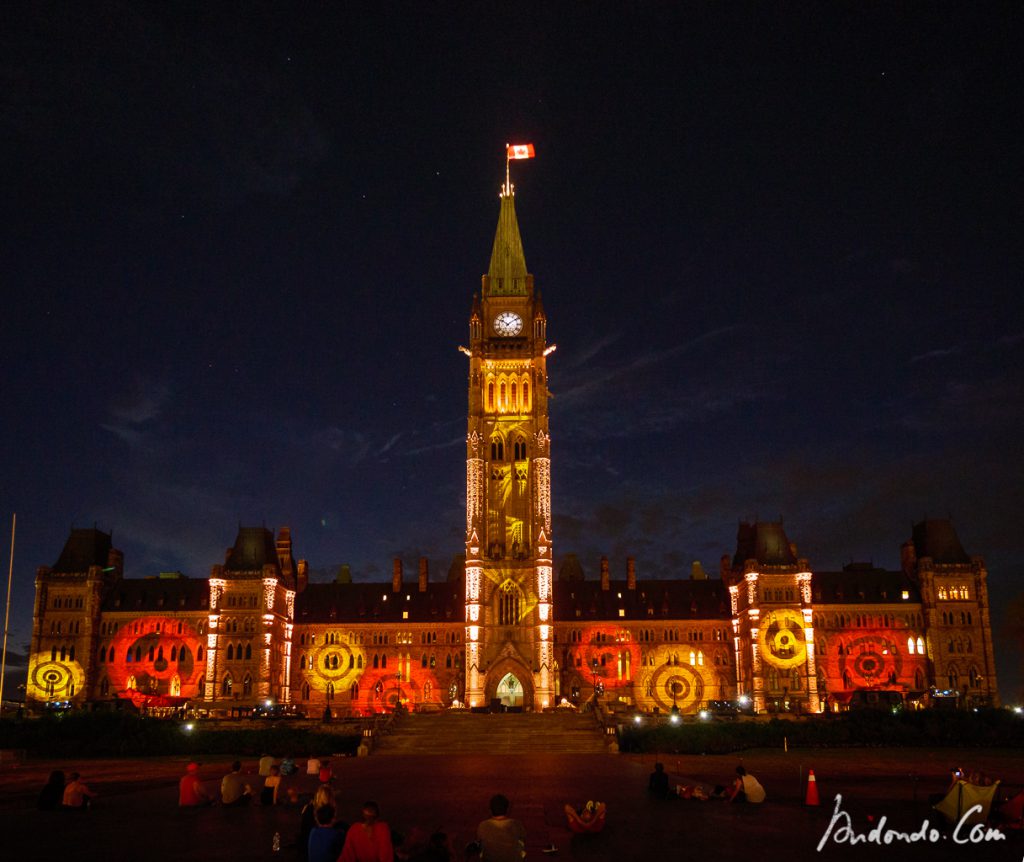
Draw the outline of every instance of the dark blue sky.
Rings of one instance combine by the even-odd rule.
[[[787,7],[787,13],[646,5],[643,12],[595,12],[588,3],[534,13],[517,4],[448,15],[410,4],[383,5],[364,17],[340,6],[314,10],[53,3],[5,13],[0,27],[3,329],[2,510],[19,514],[11,647],[29,640],[34,567],[55,562],[71,525],[111,528],[132,577],[173,569],[205,576],[243,524],[291,525],[297,552],[326,577],[346,561],[359,579],[386,578],[392,556],[429,556],[438,578],[461,547],[464,518],[465,342],[470,301],[489,260],[506,141],[535,143],[537,159],[513,167],[523,244],[549,317],[556,558],[573,550],[592,576],[602,552],[621,573],[627,553],[637,556],[640,576],[686,576],[697,558],[711,571],[734,544],[737,520],[784,517],[790,537],[819,570],[862,559],[892,568],[915,519],[952,516],[966,550],[987,557],[996,623],[1024,580],[1020,441],[1024,322],[1021,238],[1020,11],[1009,6]],[[999,636],[1003,697],[1017,696],[1016,658]]]

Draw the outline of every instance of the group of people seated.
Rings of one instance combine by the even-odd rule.
[[[79,772],[71,772],[65,781],[65,773],[61,770],[54,770],[41,791],[37,803],[38,810],[52,810],[67,809],[84,811],[89,807],[96,795],[82,780]]]
[[[282,758],[279,763],[272,755],[265,755],[259,761],[258,774],[263,780],[257,799],[263,805],[275,805],[286,801],[292,804],[298,804],[298,790],[294,787],[286,787],[283,778],[296,774],[298,770],[293,757]],[[231,767],[231,771],[221,779],[219,802],[225,806],[239,806],[248,804],[257,798],[253,785],[242,772],[241,761],[235,761]],[[189,807],[210,805],[217,801],[205,788],[199,773],[200,763],[190,762],[179,783],[179,807]],[[307,774],[316,776],[322,784],[329,785],[334,779],[329,760],[310,757],[307,764]]]
[[[702,785],[688,786],[677,784],[673,789],[663,763],[657,762],[649,778],[648,789],[651,794],[660,798],[682,798],[703,801],[719,799],[734,803],[744,803],[759,804],[765,801],[766,792],[756,777],[748,773],[742,765],[737,766],[731,785],[717,785],[709,793]]]

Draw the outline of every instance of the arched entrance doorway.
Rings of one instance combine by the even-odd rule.
[[[523,687],[520,681],[513,673],[509,672],[499,681],[496,691],[496,698],[499,699],[504,707],[508,708],[523,707]]]

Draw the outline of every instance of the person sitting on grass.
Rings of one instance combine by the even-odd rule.
[[[52,811],[59,809],[62,803],[65,786],[65,776],[63,770],[55,770],[50,773],[48,781],[41,791],[36,805],[39,810]]]
[[[97,795],[89,789],[85,783],[80,780],[79,772],[71,772],[69,776],[69,784],[65,787],[62,801],[65,808],[84,810],[91,804],[91,800]]]
[[[276,765],[271,765],[270,771],[265,780],[264,786],[261,791],[260,801],[262,805],[273,805],[277,804],[279,789],[281,785],[280,767]]]
[[[315,809],[315,820],[316,826],[311,830],[308,840],[308,862],[336,862],[344,843],[345,833],[334,827],[335,810],[332,805],[328,804]]]
[[[185,774],[179,781],[179,807],[187,807],[206,806],[212,804],[213,800],[206,791],[199,777],[199,764],[191,761],[187,765]]]
[[[733,783],[733,788],[728,798],[730,802],[760,804],[766,799],[766,791],[755,777],[747,773],[744,767],[741,765],[736,768],[736,778]]]
[[[650,793],[659,798],[668,798],[670,794],[669,779],[668,775],[664,770],[664,764],[660,762],[656,762],[655,767],[649,778],[648,789]]]
[[[240,761],[233,761],[230,773],[224,776],[221,785],[221,801],[224,806],[243,806],[250,803],[252,796],[252,787],[246,783],[241,773],[242,766]]]

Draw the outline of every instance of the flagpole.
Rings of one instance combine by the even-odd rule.
[[[9,621],[13,568],[13,558],[15,542],[16,522],[16,513],[12,513],[12,525],[7,592],[3,635],[2,656],[0,660],[0,716],[2,716],[3,706],[3,693],[6,664],[6,656]]]
[[[510,194],[510,172],[509,168],[510,164],[510,145],[506,142],[506,175],[505,194],[506,196]]]

